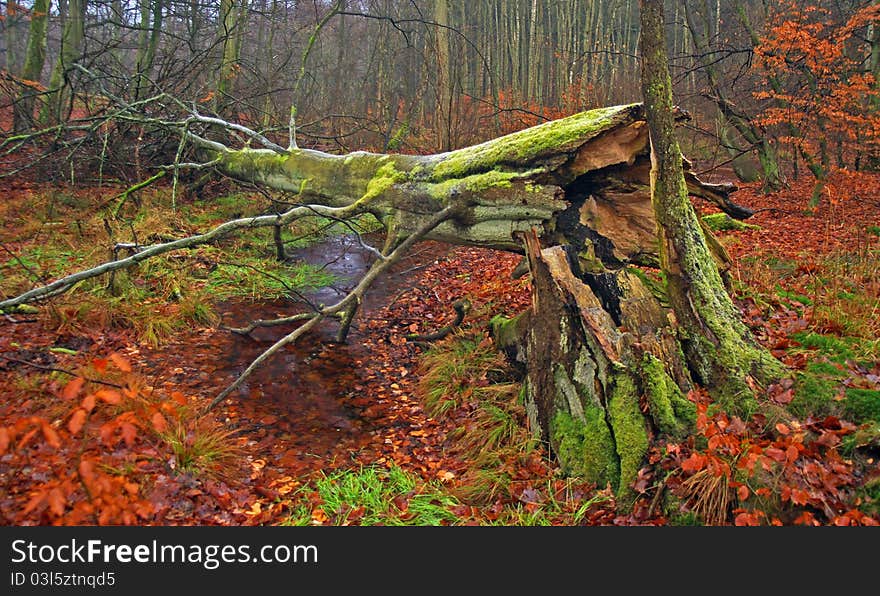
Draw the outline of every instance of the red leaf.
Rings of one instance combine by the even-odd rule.
[[[772,447],[768,447],[765,451],[765,455],[771,459],[775,461],[780,463],[785,461],[786,455],[784,451],[780,449]]]
[[[758,526],[759,522],[758,517],[754,513],[748,512],[742,512],[737,515],[734,522],[736,526]]]
[[[97,372],[103,374],[105,371],[108,363],[108,359],[104,358],[96,358],[91,361],[93,366]]]
[[[111,404],[118,404],[122,402],[122,397],[120,393],[116,391],[103,389],[95,392],[95,397],[104,401]]]
[[[740,501],[744,501],[748,499],[750,492],[748,487],[742,484],[737,490],[737,494]]]
[[[84,385],[85,381],[82,377],[76,377],[68,383],[64,388],[62,392],[62,399],[69,400],[75,398],[79,393]]]
[[[82,428],[87,418],[87,411],[81,408],[78,408],[71,417],[68,423],[68,429],[72,435],[76,435]]]
[[[6,451],[11,441],[10,433],[6,427],[0,427],[0,455],[3,455]]]
[[[128,373],[132,371],[132,368],[130,364],[127,359],[117,353],[114,353],[109,356],[110,360],[114,363],[119,370],[123,372]]]
[[[693,453],[689,458],[682,462],[681,469],[687,473],[694,473],[704,468],[706,464],[707,459],[704,455],[697,453]]]

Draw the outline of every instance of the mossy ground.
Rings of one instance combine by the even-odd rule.
[[[155,346],[171,334],[190,325],[211,325],[219,321],[213,305],[218,301],[231,299],[272,300],[293,296],[297,292],[328,285],[333,279],[316,265],[277,261],[272,228],[259,228],[222,239],[218,243],[170,253],[146,261],[135,267],[81,282],[73,290],[51,301],[47,306],[60,329],[109,326],[134,329],[142,340]],[[73,191],[33,193],[15,231],[6,234],[7,251],[0,255],[0,294],[12,296],[71,272],[92,267],[113,258],[110,248],[119,241],[148,245],[205,231],[226,220],[264,213],[272,207],[261,197],[233,194],[205,200],[178,201],[177,208],[172,210],[169,190],[159,187],[141,190],[136,197],[130,197],[119,211],[120,219],[108,218],[101,206],[107,198]],[[287,249],[303,246],[325,234],[342,231],[331,222],[312,217],[283,230],[281,239]],[[124,249],[116,257],[129,256]]]

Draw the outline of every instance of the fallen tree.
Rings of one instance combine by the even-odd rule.
[[[565,471],[617,489],[623,503],[651,441],[665,435],[680,438],[692,431],[696,408],[684,395],[696,383],[709,387],[736,409],[749,410],[754,397],[743,388],[779,372],[750,339],[733,311],[716,312],[683,283],[665,288],[642,269],[668,266],[669,250],[661,251],[657,233],[674,225],[686,236],[708,238],[711,257],[694,265],[717,271],[701,282],[712,294],[728,296],[716,273],[730,265],[725,252],[696,218],[657,211],[652,196],[652,164],[645,105],[632,104],[591,110],[459,150],[433,155],[393,155],[362,152],[334,155],[306,149],[280,147],[251,134],[267,148],[232,148],[190,133],[205,164],[235,179],[296,194],[297,204],[284,213],[233,220],[203,234],[150,246],[126,246],[131,255],[70,276],[0,302],[2,310],[62,293],[81,280],[131,266],[155,255],[210,242],[245,228],[285,225],[303,216],[318,214],[343,221],[369,213],[385,226],[385,241],[373,264],[353,290],[338,303],[276,321],[258,321],[255,326],[303,320],[303,324],[265,351],[234,383],[212,401],[210,408],[224,399],[260,363],[322,321],[340,318],[338,340],[344,340],[362,297],[372,281],[419,240],[428,239],[525,253],[533,281],[533,307],[513,320],[493,320],[493,332],[500,346],[524,366],[527,408],[534,432],[549,443]],[[687,194],[710,201],[738,220],[751,214],[730,200],[733,185],[708,185],[693,175],[677,153]],[[721,338],[731,344],[723,347],[711,328],[699,339],[693,329],[705,318],[729,326],[739,336]],[[742,349],[742,362],[713,356],[712,349]],[[681,308],[684,303],[693,312],[683,325]]]

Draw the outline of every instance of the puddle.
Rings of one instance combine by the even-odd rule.
[[[358,416],[360,389],[369,365],[367,350],[361,345],[360,323],[374,309],[394,299],[418,270],[448,253],[451,247],[442,243],[426,242],[413,247],[410,254],[373,283],[355,320],[346,345],[333,342],[337,326],[334,321],[326,321],[263,363],[230,397],[253,405],[264,415],[279,419],[272,422],[289,435],[290,447],[320,457],[338,453],[340,447],[356,448],[370,439],[371,422]],[[374,255],[353,237],[335,237],[292,254],[291,261],[305,261],[321,266],[338,279],[334,285],[306,295],[312,303],[334,304],[352,288],[374,260]],[[199,346],[211,353],[195,357],[200,361],[205,357],[214,359],[213,385],[231,383],[257,356],[279,339],[297,328],[293,325],[257,329],[248,337],[226,332],[211,334],[211,346]],[[278,318],[304,311],[308,307],[292,302],[280,301],[260,303],[234,301],[217,304],[225,326],[243,326],[252,320]]]

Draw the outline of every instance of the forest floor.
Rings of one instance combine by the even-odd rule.
[[[703,413],[699,428],[709,447],[695,440],[651,453],[649,462],[667,475],[647,472],[636,489],[642,496],[632,511],[617,512],[611,490],[563,477],[543,447],[529,440],[516,373],[494,350],[486,328],[492,315],[516,315],[530,304],[528,279],[510,277],[519,257],[488,250],[423,243],[369,296],[345,346],[332,342],[332,325],[280,354],[209,413],[202,410],[259,353],[291,328],[258,331],[244,338],[222,327],[291,312],[282,287],[266,300],[264,290],[224,295],[211,283],[226,262],[214,252],[185,257],[157,289],[143,270],[124,280],[140,293],[121,293],[115,301],[95,297],[97,288],[78,289],[36,312],[0,315],[0,521],[7,525],[94,524],[182,525],[339,524],[620,525],[690,523],[875,525],[878,519],[880,422],[880,216],[880,176],[861,174],[834,179],[816,209],[806,207],[812,186],[806,180],[769,195],[748,184],[734,195],[737,202],[757,210],[746,228],[717,231],[734,261],[730,273],[736,298],[757,338],[794,371],[793,381],[766,388],[766,398],[791,407],[802,419],[761,436],[747,434],[750,422]],[[45,279],[84,264],[83,247],[100,245],[87,220],[64,219],[83,205],[105,203],[114,193],[20,183],[0,208],[0,292],[10,294],[37,278]],[[452,302],[466,297],[473,307],[457,331],[430,346],[406,336],[432,332],[453,320]],[[154,234],[193,230],[174,214],[152,212]],[[664,515],[655,498],[663,485],[682,498],[678,516]],[[320,301],[326,270],[298,269]],[[736,463],[744,474],[710,473],[715,462]],[[181,272],[203,270],[191,287],[182,285]],[[202,226],[223,214],[199,211]],[[757,468],[774,478],[760,482],[750,476]],[[187,300],[192,295],[212,297],[209,303]],[[50,228],[58,221],[69,221],[60,232]],[[720,493],[712,479],[726,478]],[[247,285],[246,275],[231,282]]]

